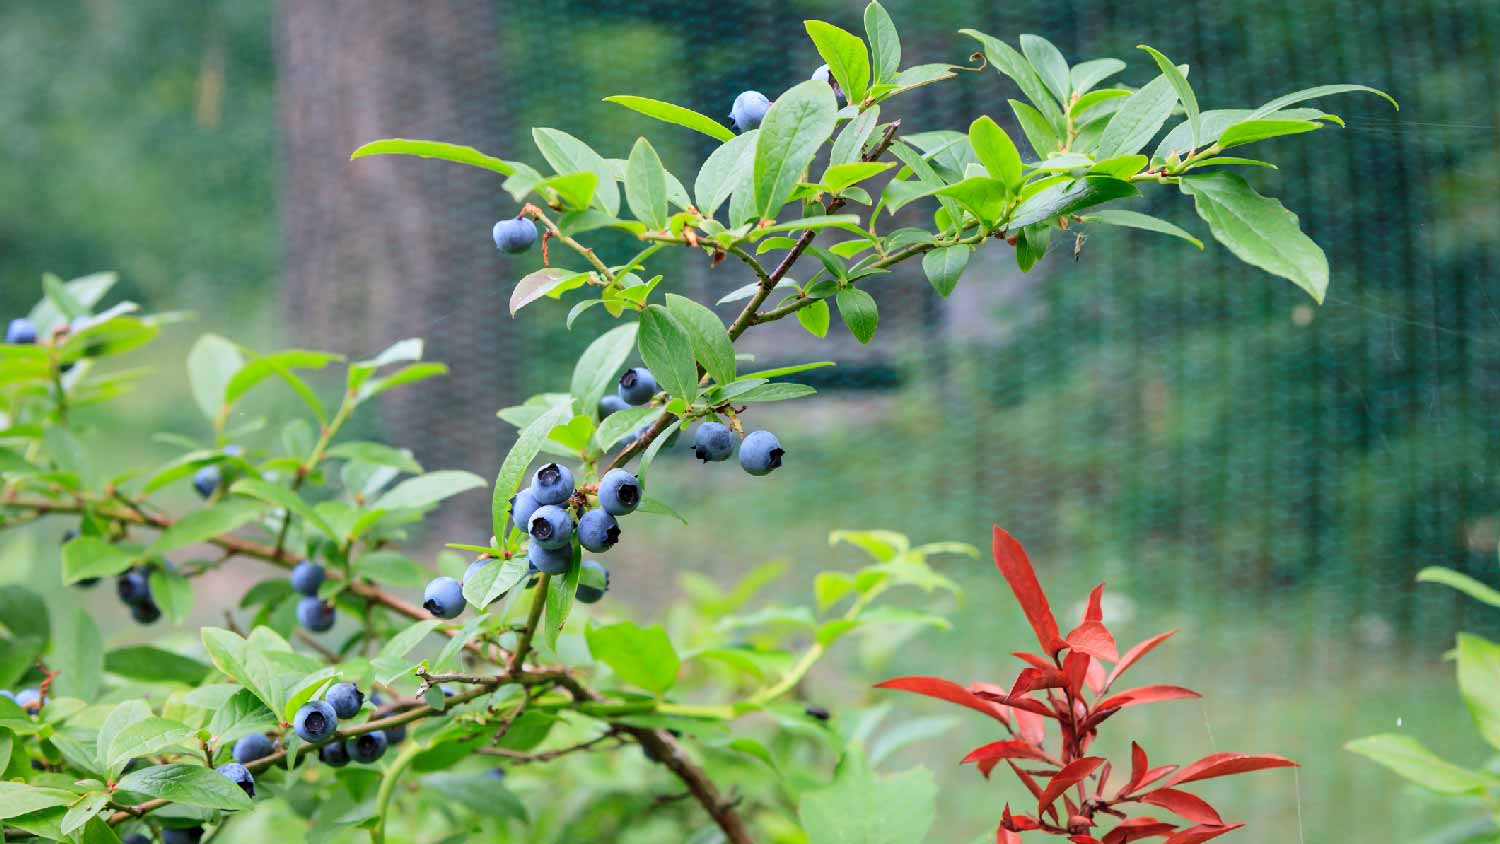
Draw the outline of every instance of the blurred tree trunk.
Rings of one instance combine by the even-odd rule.
[[[478,171],[452,164],[397,157],[375,157],[350,163],[349,154],[367,140],[397,136],[448,140],[494,149],[501,117],[494,108],[502,88],[497,11],[489,0],[434,0],[416,5],[403,0],[282,0],[277,21],[282,167],[281,206],[285,303],[290,343],[366,358],[397,340],[418,335],[427,339],[427,359],[449,363],[451,375],[386,394],[380,417],[393,443],[413,448],[426,468],[464,468],[490,477],[498,463],[500,427],[492,412],[514,394],[514,332],[496,331],[504,301],[491,281],[500,277],[500,261],[487,243],[497,184]],[[477,493],[461,497],[438,524],[436,538],[482,542],[488,537],[488,501]]]

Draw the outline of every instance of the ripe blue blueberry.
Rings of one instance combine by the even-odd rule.
[[[659,389],[656,380],[650,371],[643,367],[636,367],[626,371],[618,381],[618,397],[627,404],[633,406],[639,406],[648,402]]]
[[[511,524],[518,527],[526,525],[532,514],[540,505],[535,498],[531,487],[527,487],[520,490],[516,495],[511,498]]]
[[[345,751],[351,760],[363,764],[369,764],[375,762],[384,754],[388,743],[386,735],[380,729],[355,736],[345,741]]]
[[[531,487],[532,496],[538,505],[555,505],[564,503],[574,493],[574,482],[570,469],[557,463],[549,463],[538,469],[534,475]],[[526,523],[531,522],[529,517]]]
[[[220,482],[222,474],[218,464],[211,464],[202,467],[195,472],[192,479],[192,485],[196,492],[203,498],[209,498],[216,490]]]
[[[476,573],[494,560],[494,558],[486,556],[482,556],[477,558],[469,564],[463,576],[462,582],[467,583]]]
[[[200,844],[203,837],[203,830],[201,826],[181,828],[174,828],[170,827],[162,829],[162,844]]]
[[[578,584],[575,591],[575,597],[579,602],[591,604],[597,602],[604,596],[608,589],[610,580],[609,571],[596,561],[586,560],[581,563]]]
[[[810,79],[824,82],[830,85],[837,98],[840,102],[844,102],[846,98],[844,93],[836,79],[832,77],[829,65],[823,64],[813,72]]]
[[[534,223],[524,218],[500,220],[492,227],[492,236],[497,249],[513,254],[525,252],[534,244],[537,238],[537,231]]]
[[[35,326],[28,318],[16,318],[9,323],[6,334],[5,342],[9,344],[34,344],[37,339],[37,332]]]
[[[588,550],[598,553],[603,553],[618,542],[620,535],[620,530],[616,519],[603,509],[591,509],[584,513],[577,524],[577,531],[581,545]]]
[[[747,91],[738,95],[734,101],[729,115],[737,131],[744,132],[759,126],[770,107],[771,103],[764,95],[757,91]]]
[[[141,567],[137,566],[130,569],[118,576],[116,582],[118,596],[121,601],[129,605],[147,603],[152,600],[147,571]]]
[[[255,795],[255,787],[253,777],[248,769],[242,764],[238,762],[231,762],[219,766],[216,770],[221,774],[237,785],[252,799]]]
[[[775,436],[768,431],[760,430],[753,432],[746,436],[740,447],[740,462],[745,471],[752,475],[763,476],[780,467],[785,453]]]
[[[350,761],[343,742],[331,742],[319,748],[319,760],[332,767],[339,768],[346,766]]]
[[[273,753],[273,744],[269,738],[263,734],[253,733],[242,737],[235,742],[232,751],[232,757],[237,763],[248,764]]]
[[[132,604],[130,610],[133,620],[141,624],[152,624],[161,618],[161,611],[154,601],[148,600],[143,602]]]
[[[528,532],[536,544],[547,550],[556,550],[567,546],[571,541],[574,530],[574,521],[567,511],[555,505],[546,505],[537,509],[528,522]]]
[[[355,684],[350,682],[337,683],[329,688],[324,698],[333,708],[338,718],[343,719],[353,718],[359,712],[363,705],[365,697]]]
[[[598,486],[598,497],[600,505],[605,511],[614,516],[627,515],[637,509],[641,500],[641,493],[639,483],[634,475],[623,469],[616,468],[609,471],[601,479]]]
[[[297,604],[296,613],[298,621],[303,627],[312,632],[325,632],[332,628],[335,620],[335,612],[332,604],[314,596],[304,596]]]
[[[39,691],[35,687],[22,690],[14,695],[14,701],[20,707],[29,711],[35,711],[40,708],[41,700]]]
[[[297,592],[307,596],[315,596],[325,579],[326,575],[323,565],[307,560],[302,560],[291,570],[290,579],[292,588]]]
[[[447,619],[455,618],[462,613],[465,606],[461,583],[450,577],[440,576],[430,581],[425,589],[423,607],[436,617]]]
[[[293,727],[298,736],[305,741],[312,743],[320,742],[332,736],[337,729],[338,719],[332,707],[324,701],[313,700],[305,704],[294,714]]]
[[[695,432],[694,443],[694,452],[697,458],[704,462],[726,460],[733,452],[736,438],[726,425],[712,420],[699,425]]]
[[[560,575],[566,573],[571,564],[572,558],[572,546],[568,545],[557,549],[548,549],[541,546],[533,539],[528,546],[528,560],[536,566],[539,572],[551,575]]]
[[[598,415],[601,420],[616,412],[626,409],[630,406],[621,398],[618,395],[610,394],[602,397],[599,402],[598,407]]]

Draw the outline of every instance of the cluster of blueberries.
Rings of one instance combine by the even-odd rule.
[[[598,408],[601,419],[632,406],[640,406],[651,400],[658,390],[658,385],[650,371],[642,366],[628,370],[620,379],[617,394],[602,397]],[[763,476],[780,467],[785,452],[774,435],[767,431],[760,430],[749,433],[740,446],[740,461],[743,469],[751,475]],[[718,462],[728,459],[734,453],[736,437],[728,427],[716,421],[708,421],[699,425],[695,432],[694,453],[700,460]],[[645,431],[645,426],[634,433],[636,437]],[[666,444],[669,448],[674,442],[670,437]]]
[[[325,632],[333,627],[336,613],[332,604],[318,596],[319,589],[327,576],[323,565],[307,560],[302,560],[294,566],[289,576],[290,583],[294,591],[304,596],[298,602],[296,613],[300,625],[313,632]]]
[[[134,566],[116,577],[116,590],[118,598],[129,608],[132,618],[139,624],[152,624],[160,618],[161,612],[155,601],[151,591],[149,580],[150,568],[146,566]],[[87,580],[80,583],[87,584]]]

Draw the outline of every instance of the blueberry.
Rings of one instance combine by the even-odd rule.
[[[538,469],[533,478],[531,489],[532,495],[538,505],[552,505],[561,504],[569,499],[574,491],[574,482],[570,469],[557,463],[549,463]],[[532,520],[528,517],[527,524]]]
[[[269,755],[273,752],[273,744],[267,736],[259,733],[253,733],[244,736],[237,740],[233,746],[231,755],[235,762],[242,764],[248,764]]]
[[[763,476],[780,467],[785,453],[775,436],[768,431],[760,430],[753,432],[746,436],[740,447],[740,462],[745,471],[756,476]]]
[[[351,760],[363,764],[369,764],[375,762],[384,754],[388,743],[386,735],[379,730],[361,734],[348,739],[344,742],[345,751]]]
[[[335,612],[332,604],[314,596],[305,596],[298,602],[296,613],[299,623],[305,628],[313,632],[325,632],[332,628],[335,620]]]
[[[695,431],[694,444],[694,452],[697,458],[704,462],[726,460],[733,452],[736,438],[727,426],[719,422],[709,421],[699,425]]]
[[[319,760],[332,767],[339,768],[346,766],[350,760],[343,742],[331,742],[319,748]]]
[[[214,493],[220,482],[222,474],[218,464],[211,464],[202,467],[195,472],[192,479],[192,486],[201,497],[207,499]]]
[[[630,406],[621,398],[617,395],[612,394],[603,396],[600,400],[598,406],[598,415],[601,420],[616,412],[626,409]]]
[[[590,604],[598,602],[607,592],[610,580],[609,573],[600,563],[592,560],[584,560],[581,565],[578,584],[575,591],[575,598],[580,602]]]
[[[827,708],[816,705],[810,705],[805,708],[804,713],[811,718],[821,721],[828,721],[832,715]]]
[[[656,380],[649,370],[643,367],[636,367],[626,371],[619,380],[618,397],[627,404],[633,406],[639,406],[647,403],[659,389]]]
[[[389,745],[399,744],[407,738],[407,727],[404,723],[382,729]]]
[[[216,770],[241,788],[252,799],[255,795],[254,779],[249,770],[242,764],[238,762],[231,762],[219,766]]]
[[[151,839],[146,835],[142,833],[136,832],[124,836],[122,840],[122,844],[151,844]]]
[[[463,576],[462,583],[467,583],[476,573],[494,560],[494,558],[486,556],[481,556],[469,564]]]
[[[356,716],[364,704],[365,696],[353,682],[342,682],[331,686],[324,696],[325,701],[331,705],[339,719],[348,719]]]
[[[16,318],[9,323],[6,334],[5,342],[9,344],[34,344],[37,339],[37,332],[35,326],[28,318]]]
[[[486,772],[486,775],[492,778],[503,781],[506,777],[506,771],[502,768],[497,767]]]
[[[147,571],[143,568],[138,566],[130,569],[118,576],[116,580],[117,594],[120,600],[128,605],[133,605],[152,601]]]
[[[572,561],[572,549],[570,545],[557,549],[546,549],[541,546],[533,539],[528,545],[528,558],[531,563],[535,564],[539,572],[551,575],[560,575],[566,573]]]
[[[330,737],[337,730],[338,718],[332,707],[327,702],[314,700],[305,704],[294,714],[293,727],[298,736],[310,743],[320,742]]]
[[[584,513],[576,526],[579,539],[584,548],[597,553],[603,553],[617,543],[620,537],[620,530],[616,519],[603,509],[591,509]]]
[[[846,97],[836,79],[832,78],[830,69],[827,64],[823,64],[813,72],[810,79],[824,82],[830,85],[837,98],[840,102],[844,102]]]
[[[533,513],[540,505],[536,499],[531,488],[527,487],[520,490],[511,500],[511,524],[518,527],[524,526],[528,521]]]
[[[158,606],[153,601],[149,600],[143,602],[132,604],[130,610],[133,620],[140,624],[152,624],[161,618],[161,612]]]
[[[15,694],[14,699],[15,703],[24,709],[31,711],[35,711],[40,708],[41,700],[39,690],[34,688],[27,688]]]
[[[162,844],[200,844],[203,837],[203,830],[201,826],[182,828],[162,828]]]
[[[443,575],[430,581],[425,589],[423,605],[433,616],[445,619],[455,618],[463,612],[465,605],[461,584],[452,578]]]
[[[561,549],[570,543],[574,530],[574,522],[569,513],[562,508],[554,505],[546,505],[537,509],[528,522],[528,532],[536,544],[547,550]]]
[[[292,570],[290,574],[291,587],[297,592],[307,596],[315,596],[326,577],[326,573],[322,565],[308,560],[301,560]]]
[[[497,249],[513,254],[521,253],[530,249],[537,239],[537,230],[534,223],[524,218],[500,220],[493,226],[492,235]]]
[[[609,471],[600,481],[598,487],[598,499],[601,507],[610,514],[616,516],[627,515],[637,509],[641,500],[641,493],[639,483],[634,475],[623,469],[616,468]]]
[[[772,104],[762,93],[755,91],[747,91],[738,95],[734,101],[729,115],[736,130],[743,132],[758,127]]]

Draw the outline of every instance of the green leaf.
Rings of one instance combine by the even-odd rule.
[[[149,645],[138,645],[112,650],[103,655],[103,670],[131,679],[148,682],[171,682],[194,686],[201,684],[212,669],[199,661]]]
[[[429,580],[429,573],[407,556],[399,552],[391,550],[377,550],[362,555],[353,564],[354,571],[357,575],[387,586],[406,588],[420,588]]]
[[[751,233],[752,239],[779,232],[820,230],[827,228],[838,228],[850,231],[867,238],[869,234],[859,227],[860,216],[851,214],[822,215],[803,218],[774,224],[758,228]],[[756,285],[751,285],[752,291]]]
[[[0,819],[7,819],[52,807],[64,806],[73,802],[76,797],[72,792],[59,789],[38,787],[16,782],[0,781]]]
[[[594,173],[598,178],[594,199],[594,205],[612,217],[618,215],[620,199],[613,168],[606,160],[581,140],[563,131],[549,128],[535,128],[532,133],[534,141],[542,155],[559,175],[581,171]]]
[[[694,356],[717,384],[728,384],[735,380],[736,364],[734,347],[726,328],[720,319],[713,311],[689,298],[669,293],[666,297],[666,309],[687,333]]]
[[[146,556],[156,556],[190,545],[196,544],[230,532],[257,518],[265,508],[263,502],[240,499],[230,499],[187,515],[162,532],[146,552]]]
[[[575,595],[579,577],[580,561],[578,547],[574,545],[571,563],[567,572],[563,575],[553,575],[548,582],[542,634],[544,642],[552,649],[556,649],[558,638],[575,602]]]
[[[1035,70],[1041,81],[1060,104],[1066,105],[1070,101],[1071,89],[1068,64],[1062,54],[1051,42],[1040,36],[1029,34],[1023,34],[1018,38],[1025,57]]]
[[[504,785],[503,781],[487,772],[441,772],[424,776],[421,784],[448,803],[459,805],[470,811],[484,816],[525,820],[527,816],[525,807],[521,800]]]
[[[487,486],[485,480],[470,472],[458,470],[442,470],[408,479],[386,492],[371,505],[371,509],[393,510],[398,509],[420,509],[432,506],[448,498],[466,491]]]
[[[858,104],[864,99],[871,77],[870,60],[864,42],[856,36],[836,26],[822,21],[808,20],[804,25],[820,55],[829,66],[830,72],[845,93],[849,103]]]
[[[1242,260],[1273,274],[1289,279],[1321,304],[1328,284],[1328,262],[1322,250],[1300,230],[1298,218],[1278,201],[1258,194],[1239,175],[1225,171],[1215,171],[1210,173],[1184,175],[1180,182],[1182,191],[1194,197],[1198,213],[1209,225],[1214,237]]]
[[[1456,589],[1473,598],[1494,607],[1500,607],[1500,592],[1469,576],[1453,570],[1441,567],[1428,567],[1421,570],[1416,577],[1417,582],[1438,583]]]
[[[472,147],[442,142],[396,138],[371,141],[356,149],[351,156],[351,160],[374,155],[396,154],[439,159],[489,170],[507,176],[515,173],[515,168],[507,162],[480,152]]]
[[[894,162],[852,162],[841,164],[833,164],[824,173],[821,183],[833,193],[840,193],[851,186],[874,176],[894,166]],[[858,216],[854,214],[855,218],[854,225],[858,225]]]
[[[1083,216],[1083,221],[1152,231],[1180,238],[1189,242],[1202,249],[1204,244],[1200,240],[1176,225],[1166,221],[1133,211],[1116,209],[1107,209],[1094,212]]]
[[[998,179],[979,176],[974,176],[937,191],[938,196],[951,197],[989,228],[996,224],[1005,210],[1010,192],[1005,183]]]
[[[602,420],[595,434],[595,440],[603,451],[609,451],[625,437],[633,434],[660,414],[660,409],[655,407],[638,407],[618,411]]]
[[[282,351],[254,358],[238,370],[224,387],[223,402],[231,405],[256,385],[271,375],[282,374],[291,369],[322,369],[332,362],[342,360],[342,356],[330,353],[295,349]]]
[[[878,311],[874,298],[867,292],[856,287],[848,286],[839,288],[835,298],[841,318],[856,339],[862,344],[868,343],[875,333],[878,323]]]
[[[1146,167],[1150,160],[1144,155],[1135,154],[1119,156],[1095,163],[1089,170],[1089,175],[1103,175],[1124,180],[1128,180]]]
[[[128,569],[134,560],[132,555],[96,536],[79,536],[66,543],[62,548],[63,580],[65,584],[72,584],[84,579],[114,576]]]
[[[1165,56],[1156,50],[1146,45],[1138,45],[1138,49],[1148,52],[1157,63],[1163,76],[1168,79],[1184,109],[1190,130],[1192,148],[1196,149],[1200,142],[1201,125],[1199,107],[1196,97],[1184,74]]]
[[[109,801],[110,795],[105,790],[89,792],[71,806],[62,820],[60,828],[64,835],[70,835],[86,824],[103,810]],[[91,844],[95,841],[109,840],[87,835],[80,839],[81,844]],[[105,832],[108,836],[118,841],[113,832]],[[110,828],[106,825],[102,827],[106,831]]]
[[[694,130],[723,142],[729,142],[736,137],[732,130],[718,122],[696,111],[662,101],[635,96],[618,95],[603,98],[605,102],[615,103],[657,120],[682,126]]]
[[[246,640],[229,631],[217,628],[207,627],[200,630],[205,649],[216,667],[223,673],[254,693],[271,712],[279,711],[285,694],[284,686],[279,672],[269,661],[267,654],[256,648],[252,648]],[[268,628],[256,628],[259,632]]]
[[[935,291],[941,296],[946,298],[954,289],[969,260],[971,253],[970,246],[956,245],[930,251],[923,256],[922,265],[925,275]]]
[[[599,176],[591,172],[574,172],[551,176],[532,183],[530,189],[550,205],[560,205],[567,209],[580,210],[589,209],[599,184]]]
[[[106,758],[106,765],[112,777],[119,774],[132,758],[153,756],[186,740],[194,732],[188,726],[178,722],[158,717],[147,717],[124,726],[112,738]]]
[[[1500,646],[1474,634],[1459,633],[1457,640],[1457,679],[1464,700],[1479,731],[1492,748],[1500,748]]]
[[[879,106],[873,106],[861,112],[840,131],[831,148],[829,159],[830,169],[837,165],[857,162],[863,157],[865,145],[874,133],[879,121]]]
[[[226,777],[207,767],[183,764],[168,764],[141,769],[123,777],[117,785],[119,790],[139,793],[177,803],[209,809],[242,810],[253,807],[250,798],[235,784]]]
[[[340,539],[331,526],[314,512],[312,507],[296,492],[286,487],[255,478],[243,478],[234,482],[230,489],[231,494],[242,495],[279,506],[302,518],[329,538]]]
[[[1178,94],[1171,79],[1164,75],[1160,75],[1152,81],[1128,97],[1110,119],[1092,153],[1096,159],[1102,160],[1121,155],[1138,153],[1160,131],[1178,101]],[[1186,75],[1186,66],[1179,66],[1179,71]]]
[[[528,561],[523,557],[516,556],[506,560],[492,560],[464,579],[463,588],[465,599],[472,605],[480,609],[484,608],[507,593],[526,577],[528,572]]]
[[[1045,159],[1049,154],[1057,151],[1062,144],[1055,130],[1042,114],[1033,107],[1020,101],[1012,99],[1008,101],[1022,129],[1038,158]]]
[[[1122,180],[1100,176],[1088,176],[1084,178],[1052,186],[1032,196],[1016,208],[1006,227],[1010,231],[1036,223],[1075,213],[1084,209],[1116,199],[1139,195],[1139,191],[1131,184]]]
[[[643,137],[638,139],[632,149],[625,171],[625,190],[627,202],[633,215],[650,229],[657,230],[666,228],[668,212],[666,172],[657,153],[649,142]]]
[[[53,688],[53,694],[92,701],[99,692],[102,680],[103,650],[100,632],[91,615],[83,609],[62,612],[53,633],[52,642],[51,668],[59,673]]]
[[[608,665],[623,681],[640,687],[657,694],[663,693],[675,683],[680,666],[679,658],[665,630],[660,625],[642,629],[629,621],[602,627],[591,627],[585,632],[589,648],[594,658]]]
[[[528,468],[539,452],[555,426],[566,423],[573,415],[572,402],[565,402],[551,408],[528,424],[518,432],[516,441],[507,454],[498,473],[492,497],[492,536],[503,537],[509,518],[509,501],[517,492]]]
[[[821,338],[826,336],[830,322],[830,311],[826,300],[813,300],[811,304],[804,306],[795,312],[797,320],[808,332],[817,337]]]
[[[1213,144],[1230,128],[1246,119],[1252,112],[1248,109],[1213,109],[1201,112],[1201,131],[1200,144]],[[1170,130],[1157,145],[1152,155],[1152,159],[1164,162],[1174,150],[1181,156],[1191,152],[1191,128],[1185,121]],[[1312,121],[1327,117],[1318,109],[1289,109],[1272,114],[1271,118],[1277,120]]]
[[[698,375],[692,347],[687,331],[667,309],[659,305],[650,305],[641,314],[637,343],[642,359],[662,387],[672,396],[691,402],[697,397]]]
[[[222,407],[227,387],[233,377],[246,363],[238,347],[228,340],[215,334],[204,334],[194,344],[188,353],[187,364],[190,388],[195,401],[207,419],[214,420]]]
[[[239,738],[252,733],[274,731],[279,727],[279,721],[251,691],[240,688],[220,706],[216,708],[207,729],[216,744],[221,747],[233,743]]]
[[[284,722],[294,721],[297,710],[315,697],[326,687],[332,684],[339,675],[337,669],[331,666],[322,668],[303,678],[289,688],[287,699],[282,710],[281,717]]]
[[[84,276],[67,281],[62,286],[67,296],[76,304],[86,310],[91,309],[100,301],[118,281],[118,274],[114,272],[102,272]],[[48,297],[44,297],[30,312],[29,318],[36,326],[39,336],[48,336],[67,319]]]
[[[1274,119],[1261,119],[1238,123],[1226,130],[1219,138],[1218,145],[1224,149],[1276,137],[1313,131],[1322,128],[1323,124],[1313,121]]]
[[[816,393],[815,388],[807,385],[786,382],[764,383],[734,395],[734,401],[741,403],[771,402],[789,400],[805,397]]]
[[[989,116],[982,116],[971,123],[968,135],[971,146],[977,158],[991,176],[1005,184],[1013,192],[1022,183],[1022,164],[1020,154],[1013,141]]]
[[[964,29],[959,32],[979,41],[989,62],[998,72],[1011,78],[1018,86],[1054,132],[1060,130],[1065,124],[1058,102],[1054,99],[1030,62],[1012,47],[990,36],[972,29]],[[1057,149],[1055,143],[1048,149]],[[1039,152],[1039,156],[1045,156],[1045,152]]]
[[[834,129],[837,106],[832,89],[822,81],[808,80],[786,91],[771,106],[758,130],[753,171],[755,207],[762,219],[773,219],[802,178],[803,173]]]
[[[863,18],[865,31],[870,45],[870,51],[873,61],[873,76],[875,81],[884,82],[891,81],[898,73],[902,55],[902,49],[897,30],[889,14],[879,2],[873,0],[865,8]]]
[[[558,267],[546,267],[530,273],[517,282],[510,299],[510,312],[513,318],[520,309],[548,294],[558,288],[581,279],[587,279],[592,274],[585,272],[579,272]]]
[[[1399,105],[1389,94],[1367,86],[1350,84],[1332,84],[1305,89],[1284,95],[1274,99],[1247,115],[1244,120],[1248,121],[1257,120],[1296,103],[1340,93],[1363,92],[1375,94],[1390,102],[1393,107],[1399,110]]]
[[[1500,780],[1477,771],[1472,771],[1442,760],[1412,737],[1398,734],[1383,734],[1358,739],[1346,744],[1345,749],[1373,760],[1409,781],[1434,792],[1453,795],[1481,793],[1500,784]]]
[[[572,375],[570,391],[578,400],[582,412],[591,416],[597,415],[597,406],[603,396],[615,383],[616,375],[628,358],[636,340],[637,324],[632,322],[615,327],[593,341],[580,357]]]
[[[805,793],[800,801],[798,815],[811,844],[904,844],[925,840],[935,820],[937,787],[930,772],[920,767],[879,779],[869,767],[857,747],[851,746],[839,764],[832,784],[826,788]]]
[[[1124,70],[1127,66],[1125,62],[1114,58],[1102,58],[1079,63],[1070,69],[1070,82],[1073,93],[1081,96],[1087,93],[1100,82]]]
[[[756,129],[744,133],[726,142],[709,155],[700,169],[694,184],[694,193],[699,211],[706,217],[712,218],[717,210],[732,193],[744,186],[749,185],[754,167],[760,130]]]

